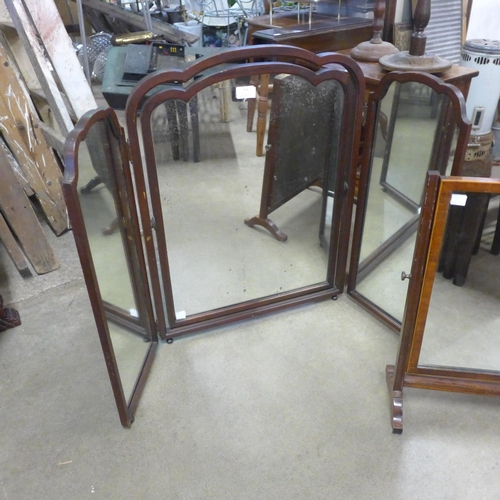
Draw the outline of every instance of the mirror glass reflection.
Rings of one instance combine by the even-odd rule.
[[[360,251],[356,290],[401,323],[403,317],[408,281],[401,279],[402,272],[410,273],[420,210],[427,170],[441,168],[436,162],[439,144],[439,123],[451,108],[449,98],[438,94],[425,84],[414,82],[399,83],[394,81],[380,103],[377,122],[368,190],[365,220]],[[447,151],[444,168],[449,164]]]
[[[123,225],[119,224],[117,204],[118,197],[113,172],[113,163],[120,164],[119,143],[105,120],[94,124],[90,129],[85,140],[80,143],[78,154],[78,195],[99,288],[103,301],[110,334],[113,345],[124,392],[126,399],[131,395],[137,378],[150,345],[144,341],[144,328],[139,317],[139,310],[132,285],[130,268],[124,242],[125,237]]]
[[[326,281],[330,256],[329,245],[344,96],[341,86],[335,81],[324,81],[316,87],[296,75],[274,74],[222,81],[202,90],[187,104],[181,100],[164,102],[156,108],[151,117],[157,180],[159,186],[176,316],[181,317],[288,291]]]
[[[442,251],[441,266],[435,276],[420,357],[418,365],[433,365],[488,370],[500,370],[500,284],[500,233],[499,212],[500,196],[494,195],[471,193],[456,193],[449,208],[447,226],[448,230],[447,237],[463,238],[467,235],[475,235],[478,231],[478,238],[474,243],[472,254],[468,254],[470,261],[464,282],[460,287],[453,283],[457,280],[444,278],[443,272],[444,265]],[[454,267],[460,266],[460,258],[464,257],[463,252],[445,257],[453,259]],[[455,232],[451,218],[458,215],[461,225]],[[463,216],[471,209],[477,213],[470,219]]]

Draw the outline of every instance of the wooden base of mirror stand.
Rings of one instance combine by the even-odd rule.
[[[394,391],[394,383],[395,365],[386,365],[386,380],[390,396],[390,404],[391,424],[393,433],[400,434],[403,432],[403,398],[402,391]]]
[[[267,218],[263,218],[259,216],[253,216],[255,217],[245,219],[244,222],[247,226],[252,227],[255,225],[258,225],[264,228],[271,233],[271,235],[279,241],[284,242],[288,239],[288,236],[281,231],[271,219]]]

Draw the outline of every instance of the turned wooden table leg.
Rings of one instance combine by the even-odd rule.
[[[257,111],[258,115],[257,120],[257,137],[256,156],[264,156],[263,149],[267,122],[268,102],[268,98],[270,75],[261,75],[258,95],[257,96]]]

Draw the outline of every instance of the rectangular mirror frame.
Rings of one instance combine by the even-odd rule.
[[[427,196],[423,211],[423,220],[417,246],[417,260],[412,271],[400,345],[395,365],[388,365],[386,369],[387,382],[391,399],[391,423],[393,432],[400,433],[403,428],[403,388],[407,387],[474,394],[500,395],[500,371],[419,365],[419,359],[435,276],[437,271],[444,236],[451,197],[454,192],[500,194],[500,181],[491,179],[471,177],[441,177],[433,172],[429,177],[431,186],[427,191]],[[438,190],[432,186],[438,185]]]

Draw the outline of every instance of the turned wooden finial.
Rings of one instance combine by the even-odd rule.
[[[413,17],[414,23],[414,31],[411,36],[411,40],[409,54],[416,56],[422,56],[425,54],[426,40],[427,37],[424,31],[429,22],[431,14],[431,0],[418,0]]]
[[[447,70],[453,65],[450,61],[439,56],[425,53],[426,45],[426,38],[425,29],[429,22],[431,15],[431,0],[418,0],[414,15],[414,31],[411,36],[410,49],[411,50],[381,57],[379,61],[380,65],[387,71],[422,71],[432,73],[439,73]]]
[[[374,7],[373,35],[371,40],[358,44],[351,52],[351,57],[358,60],[364,61],[375,62],[379,60],[382,56],[398,52],[398,50],[391,44],[382,40],[382,33],[384,25],[384,18],[386,6],[386,0],[376,0]]]

